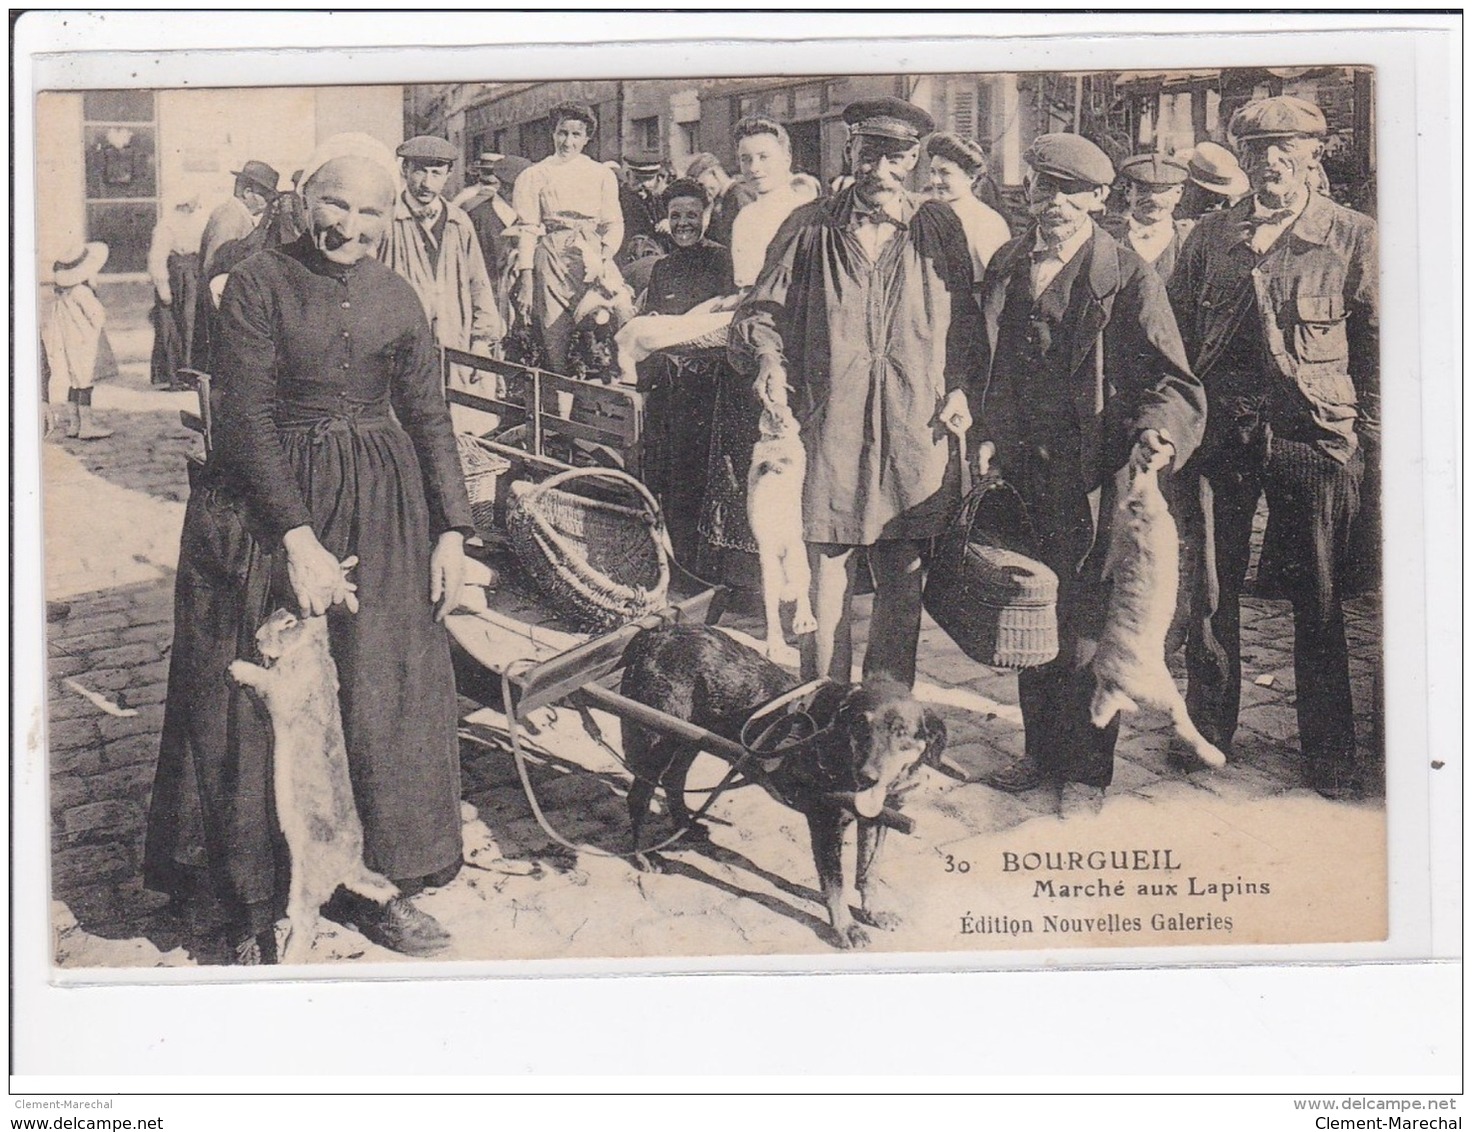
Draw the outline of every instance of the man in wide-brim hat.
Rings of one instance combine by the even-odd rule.
[[[1251,187],[1234,154],[1226,147],[1210,141],[1202,141],[1186,155],[1189,178],[1177,215],[1189,219],[1195,219],[1206,213],[1230,206],[1247,194]]]
[[[853,184],[828,198],[802,205],[788,217],[768,248],[764,267],[736,314],[728,342],[735,367],[754,376],[759,397],[772,404],[789,404],[799,423],[808,461],[802,506],[804,535],[814,576],[816,631],[802,658],[808,674],[849,681],[852,656],[850,605],[860,564],[866,556],[876,593],[864,669],[913,685],[921,608],[922,551],[928,539],[940,533],[959,498],[959,457],[950,432],[962,432],[971,420],[968,400],[980,354],[979,319],[972,293],[972,261],[962,225],[948,205],[911,194],[905,185],[934,122],[924,110],[894,97],[852,102],[844,111]]]
[[[1323,795],[1337,799],[1361,790],[1342,604],[1345,573],[1351,562],[1350,540],[1366,488],[1365,462],[1378,446],[1379,397],[1377,239],[1374,221],[1314,191],[1328,127],[1322,111],[1307,100],[1285,96],[1257,100],[1238,110],[1229,128],[1253,193],[1229,208],[1203,217],[1187,241],[1169,290],[1192,366],[1210,394],[1211,412],[1205,441],[1181,497],[1198,508],[1191,522],[1214,549],[1196,583],[1188,652],[1188,705],[1197,727],[1228,752],[1237,725],[1241,670],[1240,596],[1248,568],[1253,513],[1264,495],[1270,512],[1264,557],[1278,558],[1284,587],[1293,607],[1297,718],[1306,781]]]
[[[1010,793],[1046,786],[1056,791],[1060,807],[1070,782],[1099,801],[1112,778],[1119,719],[1095,727],[1090,714],[1095,682],[1090,665],[1107,613],[1108,587],[1102,571],[1118,500],[1128,484],[1130,464],[1142,467],[1163,453],[1177,470],[1194,452],[1204,423],[1205,395],[1190,371],[1163,285],[1152,267],[1096,224],[1116,174],[1101,148],[1077,134],[1040,135],[1024,154],[1032,227],[1000,249],[989,265],[980,291],[986,331],[986,393],[976,428],[980,470],[997,470],[1020,494],[1037,533],[1038,557],[1058,575],[1059,656],[1047,665],[1022,671],[1017,679],[1026,741],[1021,760],[989,770],[983,781]]]

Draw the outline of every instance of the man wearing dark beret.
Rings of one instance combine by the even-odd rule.
[[[959,465],[949,436],[970,426],[968,394],[980,354],[979,312],[974,304],[971,257],[962,226],[950,207],[906,192],[905,180],[917,163],[921,138],[934,128],[928,113],[908,103],[887,97],[850,104],[842,115],[850,130],[847,154],[855,182],[828,198],[801,206],[787,218],[768,247],[765,265],[733,320],[728,347],[734,367],[755,377],[759,398],[780,405],[791,401],[807,455],[802,524],[813,574],[817,629],[802,658],[807,673],[851,680],[850,604],[864,547],[876,592],[864,669],[913,685],[921,609],[921,553],[927,539],[940,533],[959,495]]]
[[[1134,251],[1156,270],[1162,281],[1169,281],[1183,244],[1193,225],[1190,220],[1176,220],[1173,215],[1182,198],[1190,173],[1185,164],[1162,154],[1143,154],[1121,162],[1120,171],[1127,181],[1129,212],[1122,220],[1108,226],[1107,230],[1117,241]]]
[[[1110,160],[1097,146],[1077,134],[1040,135],[1024,156],[1031,168],[1027,189],[1034,226],[999,250],[989,265],[981,288],[988,372],[978,423],[978,464],[983,473],[994,467],[1021,494],[1038,537],[1039,556],[1058,576],[1059,656],[1051,663],[1018,674],[1026,750],[1021,760],[985,775],[987,783],[1012,793],[1048,785],[1062,797],[1065,783],[1079,783],[1099,800],[1112,778],[1118,718],[1104,728],[1093,727],[1089,712],[1095,684],[1090,666],[1106,614],[1108,589],[1102,572],[1118,497],[1127,488],[1130,464],[1143,465],[1159,452],[1170,453],[1170,468],[1179,468],[1192,455],[1203,429],[1205,397],[1189,368],[1162,281],[1138,254],[1119,244],[1095,223],[1115,175]]]
[[[1192,365],[1205,385],[1210,405],[1209,428],[1180,496],[1196,508],[1191,525],[1214,549],[1194,582],[1191,634],[1188,643],[1188,708],[1203,733],[1229,755],[1240,703],[1240,595],[1248,568],[1252,520],[1260,497],[1266,496],[1269,512],[1266,542],[1275,552],[1293,609],[1297,717],[1307,783],[1330,798],[1359,792],[1347,648],[1341,601],[1352,527],[1361,508],[1366,459],[1378,441],[1378,266],[1375,222],[1312,191],[1328,126],[1319,107],[1298,98],[1275,97],[1251,103],[1239,110],[1229,127],[1253,193],[1230,207],[1202,218],[1186,243],[1169,289]]]

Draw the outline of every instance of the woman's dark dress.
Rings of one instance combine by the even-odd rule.
[[[641,384],[647,391],[645,481],[662,505],[676,559],[689,568],[694,568],[699,544],[699,523],[704,502],[706,471],[717,383],[726,364],[723,347],[656,353],[640,365]],[[678,247],[653,265],[644,303],[644,313],[682,315],[701,302],[735,292],[730,253],[726,248],[707,239],[689,247]]]
[[[374,259],[345,268],[328,262],[305,240],[252,256],[232,270],[219,313],[215,374],[219,393],[215,457],[195,478],[182,536],[166,719],[145,851],[145,882],[172,891],[193,839],[201,831],[218,893],[257,930],[271,922],[278,898],[268,719],[257,701],[228,681],[228,662],[254,654],[254,630],[274,607],[296,607],[286,579],[282,534],[305,524],[338,559],[357,555],[358,613],[335,606],[328,616],[354,793],[364,827],[366,864],[396,881],[452,873],[461,857],[456,699],[447,633],[432,617],[429,562],[434,540],[448,529],[473,529],[433,343],[421,306],[409,284]]]

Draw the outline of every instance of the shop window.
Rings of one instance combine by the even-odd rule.
[[[147,251],[158,216],[159,193],[154,92],[140,91],[88,91],[83,99],[84,174],[88,239],[107,242],[110,252],[107,268],[109,275],[146,271]]]
[[[643,154],[656,154],[662,152],[658,115],[630,120],[631,136],[635,148]]]

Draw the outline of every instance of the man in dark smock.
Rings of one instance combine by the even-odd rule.
[[[1040,558],[1058,574],[1059,657],[1049,664],[1019,673],[1019,695],[1025,730],[1025,757],[987,777],[988,783],[1009,792],[1073,782],[1101,790],[1111,782],[1118,718],[1101,730],[1089,721],[1094,682],[1090,664],[1107,608],[1108,588],[1101,574],[1118,492],[1127,487],[1128,462],[1162,449],[1174,451],[1172,467],[1178,469],[1195,450],[1204,425],[1205,395],[1189,368],[1161,278],[1137,254],[1116,243],[1091,217],[1101,211],[1115,171],[1104,152],[1077,134],[1040,135],[1025,156],[1030,165],[1029,198],[1035,226],[1000,249],[989,265],[981,288],[989,372],[976,429],[983,471],[996,459],[999,473],[1019,491],[1038,536]]]
[[[235,917],[237,956],[242,963],[269,959],[279,901],[269,722],[259,703],[227,679],[229,661],[254,655],[254,629],[277,606],[327,614],[354,794],[365,833],[365,862],[410,893],[453,877],[461,861],[456,698],[447,637],[433,599],[452,605],[458,595],[463,535],[473,529],[428,323],[413,289],[371,253],[392,211],[392,172],[353,155],[327,162],[306,192],[311,228],[297,243],[257,254],[233,269],[219,310],[217,435],[213,459],[190,496],[180,557],[168,704],[146,849],[145,878],[152,888],[177,889],[179,859],[189,842],[189,778],[197,783],[201,824],[216,890]],[[353,921],[376,942],[413,954],[429,953],[448,938],[432,919],[401,897],[385,907],[349,906]],[[356,555],[357,613],[347,613],[338,561]]]
[[[814,575],[818,632],[805,668],[847,682],[851,666],[849,607],[857,563],[851,551],[865,546],[877,597],[863,670],[914,684],[920,610],[922,541],[940,533],[958,496],[958,467],[948,429],[963,431],[970,423],[966,392],[979,356],[979,314],[972,298],[971,258],[962,225],[948,205],[916,199],[902,185],[917,161],[920,137],[934,127],[928,113],[891,97],[852,103],[845,112],[856,183],[827,200],[804,205],[787,218],[768,249],[765,266],[733,321],[729,352],[736,367],[757,374],[759,396],[785,401],[788,378],[807,456],[802,521]]]

